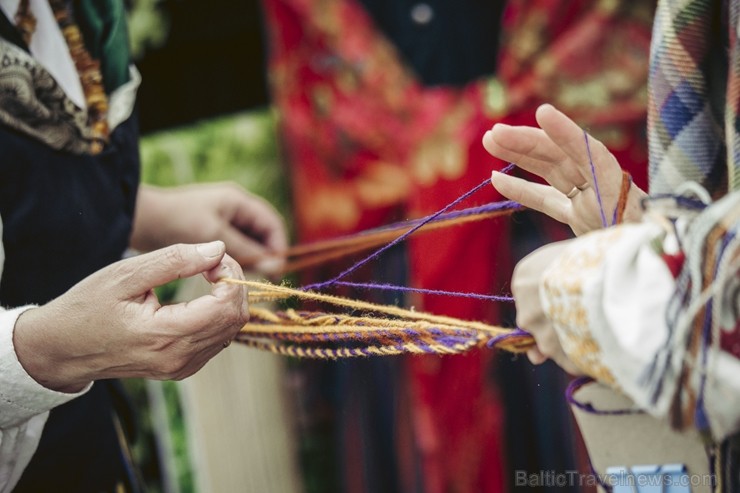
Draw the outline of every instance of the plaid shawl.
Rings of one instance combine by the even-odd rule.
[[[694,181],[702,185],[716,197],[740,188],[740,153],[738,108],[740,81],[740,49],[737,42],[738,17],[740,13],[740,1],[732,0],[721,2],[714,0],[660,0],[656,13],[651,51],[648,121],[649,128],[650,188],[651,193],[671,193],[685,181]]]

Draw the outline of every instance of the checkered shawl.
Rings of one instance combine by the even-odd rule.
[[[740,48],[737,43],[740,14],[740,0],[659,0],[654,24],[650,70],[648,123],[650,164],[650,193],[672,193],[681,184],[687,181],[694,181],[702,185],[715,196],[740,189],[740,121],[738,117],[740,90]],[[724,104],[724,117],[713,109],[711,99],[722,99],[721,91],[725,91]],[[717,32],[718,24],[725,25],[728,32]],[[724,44],[725,33],[729,42],[729,51]],[[718,71],[717,60],[722,60],[723,67]],[[718,75],[727,79],[717,81]]]

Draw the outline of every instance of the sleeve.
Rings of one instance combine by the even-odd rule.
[[[47,389],[39,384],[25,372],[16,355],[13,343],[13,332],[17,318],[26,310],[34,307],[32,305],[8,310],[0,307],[0,493],[11,491],[37,447],[50,409],[76,397],[87,391],[89,387],[76,394],[61,393]],[[4,252],[0,241],[0,278],[4,261]],[[2,238],[2,222],[0,217],[0,238]]]
[[[740,341],[739,311],[740,283],[738,276],[740,253],[740,193],[735,192],[697,214],[682,215],[678,219],[649,212],[642,224],[624,225],[595,232],[575,240],[544,274],[540,292],[544,310],[557,332],[565,353],[585,373],[625,393],[639,406],[656,416],[667,418],[676,429],[693,426],[719,440],[740,429]]]

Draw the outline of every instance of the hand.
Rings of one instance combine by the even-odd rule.
[[[530,208],[544,213],[563,223],[568,224],[577,235],[604,227],[596,192],[597,186],[607,225],[611,225],[621,190],[622,170],[614,157],[602,143],[589,136],[589,145],[587,149],[583,130],[570,119],[551,105],[542,105],[537,109],[536,118],[540,128],[526,127],[514,127],[503,124],[497,124],[483,136],[483,144],[487,151],[496,157],[515,164],[523,169],[543,178],[549,185],[540,184],[496,172],[492,173],[492,184],[501,194]],[[624,216],[624,221],[638,221],[641,215],[640,202],[645,193],[633,184],[629,190]],[[596,180],[591,168],[593,162]]]
[[[268,275],[279,273],[284,265],[284,255],[287,248],[287,236],[284,224],[280,216],[270,204],[233,183],[216,183],[184,186],[167,189],[145,186],[140,189],[131,243],[133,247],[143,251],[149,251],[179,242],[192,243],[220,240],[225,241],[227,252],[240,264]]]
[[[543,310],[539,291],[543,274],[552,261],[557,258],[568,245],[568,240],[547,245],[535,251],[520,261],[515,268],[512,279],[512,290],[515,300],[517,317],[516,318],[517,326],[531,333],[535,339],[537,345],[528,351],[527,356],[533,364],[543,364],[549,357],[567,372],[573,375],[583,374],[578,369],[568,358],[562,348],[556,332]]]
[[[31,377],[48,388],[66,392],[78,392],[92,380],[135,377],[158,379],[182,379],[194,373],[231,342],[248,318],[246,289],[235,284],[219,283],[214,285],[210,294],[185,303],[166,306],[160,305],[152,289],[173,280],[202,273],[212,284],[224,277],[242,278],[240,266],[226,254],[222,241],[198,245],[177,245],[117,262],[87,277],[60,297],[43,306],[26,311],[18,318],[14,333],[14,343],[18,359]]]

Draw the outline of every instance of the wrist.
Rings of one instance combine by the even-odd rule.
[[[28,375],[40,385],[50,390],[65,393],[78,393],[88,386],[92,380],[85,368],[68,349],[68,338],[54,321],[54,317],[47,316],[45,307],[41,307],[28,310],[21,314],[17,319],[13,333],[13,343],[17,359]]]

